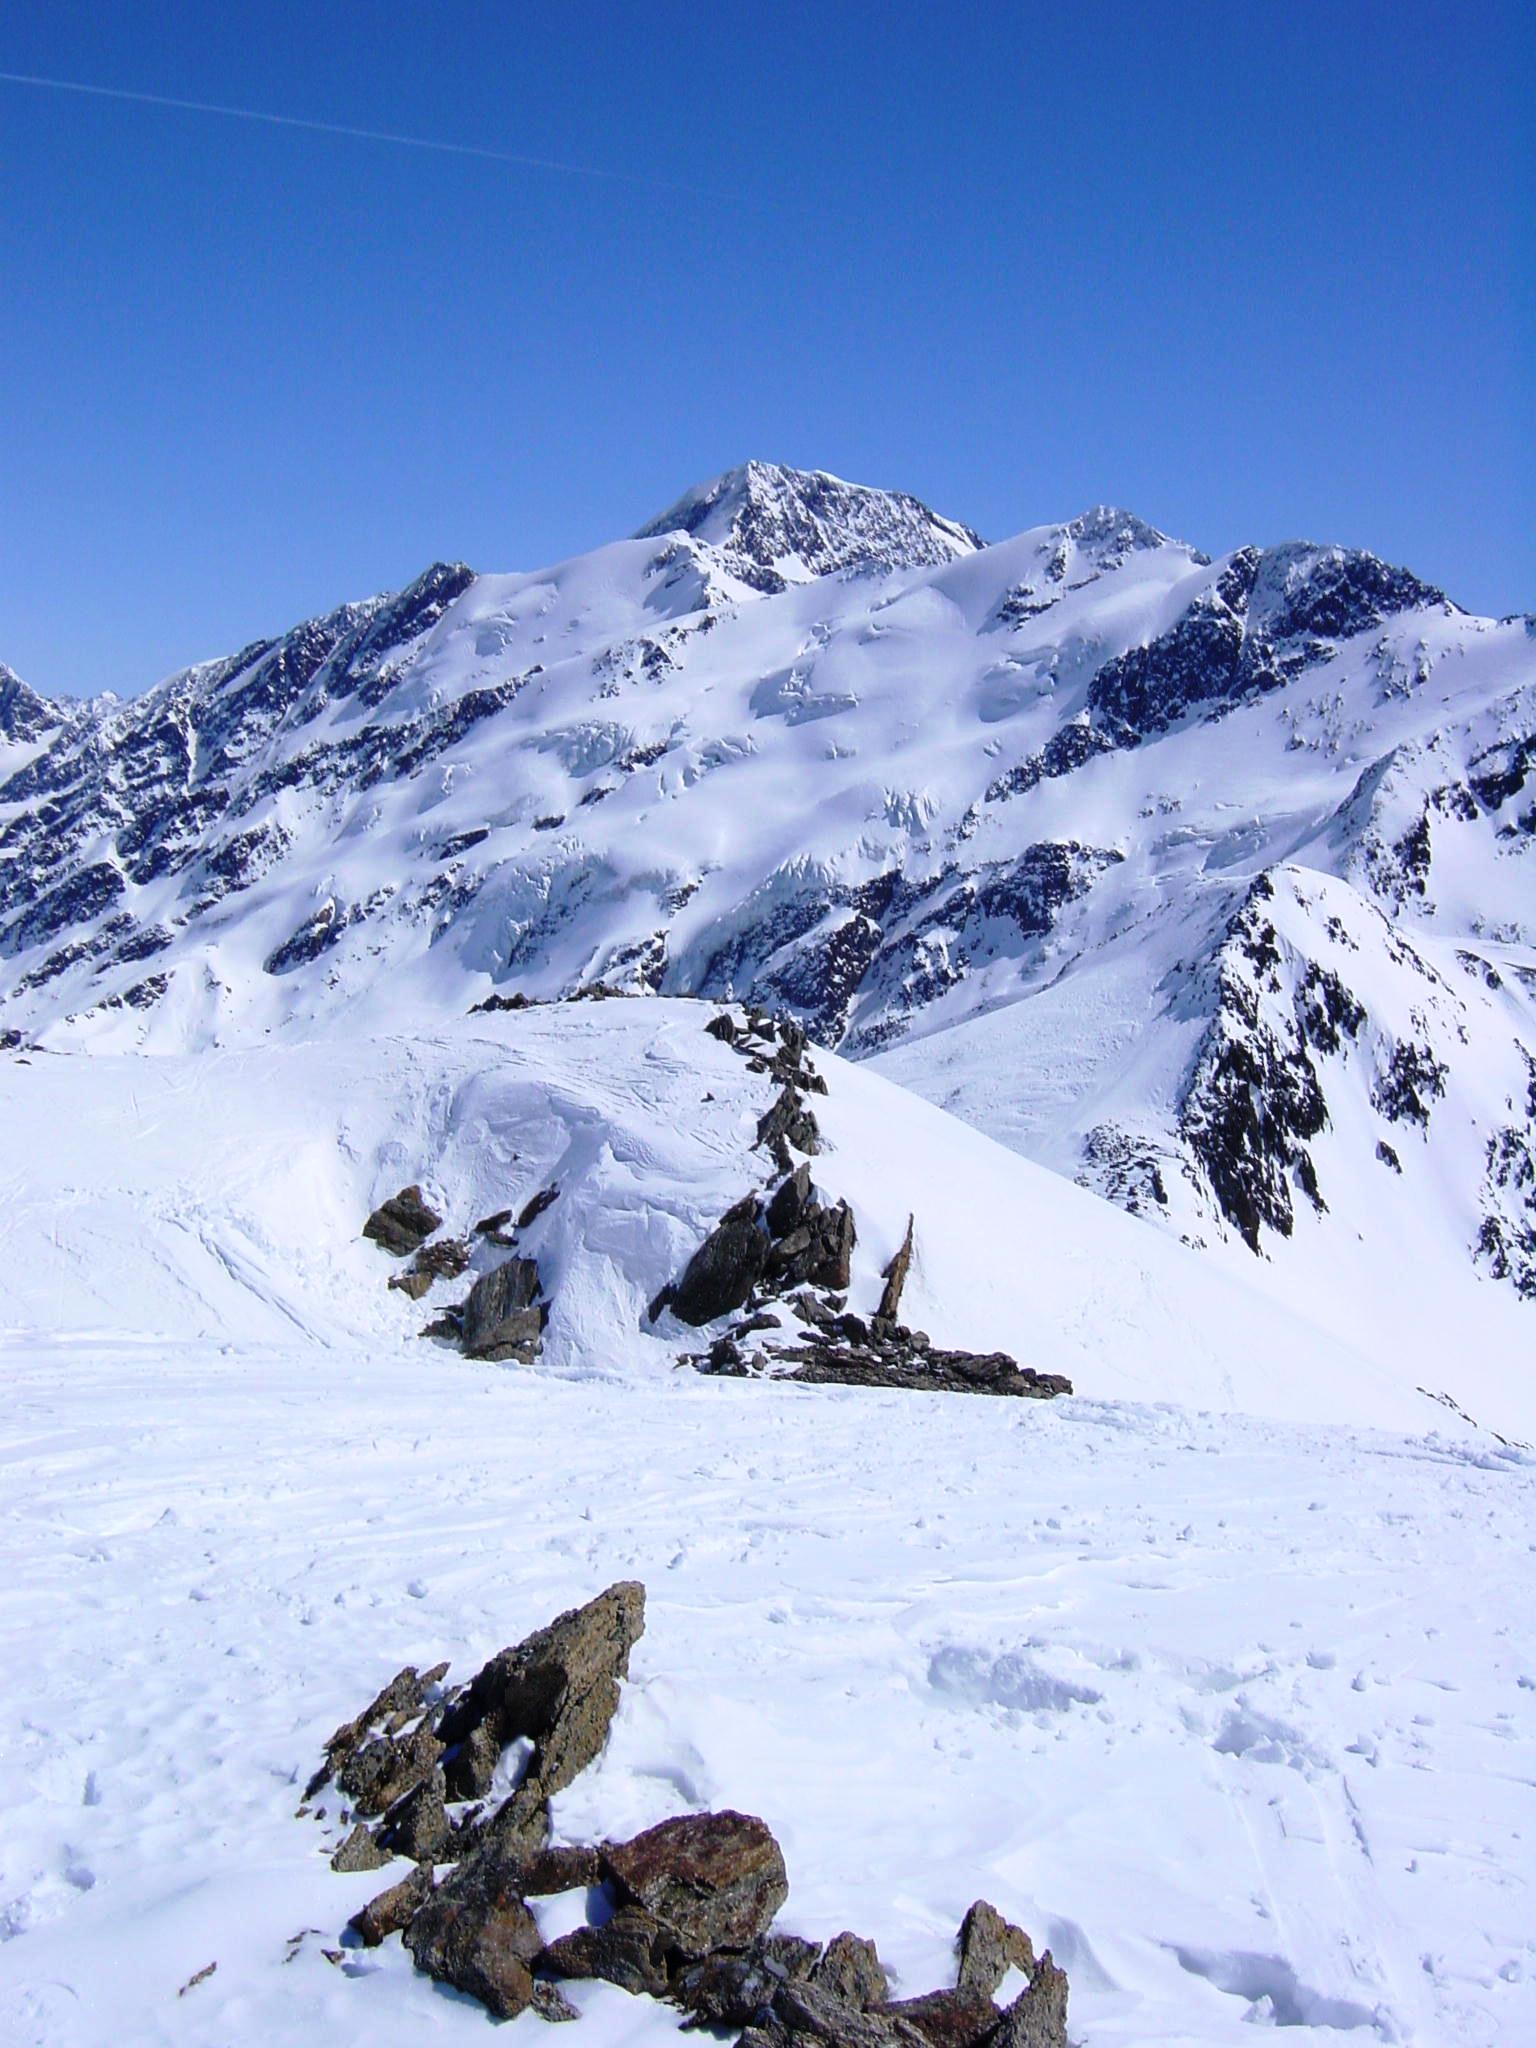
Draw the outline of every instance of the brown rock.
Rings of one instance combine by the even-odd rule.
[[[417,1862],[443,1860],[452,1838],[453,1828],[444,1804],[444,1786],[441,1772],[435,1769],[431,1776],[423,1780],[391,1808],[378,1832],[379,1844],[393,1855],[406,1856]]]
[[[913,2027],[932,2048],[975,2048],[996,2029],[1001,2015],[989,1996],[971,1990],[940,1990],[915,1998],[880,2005],[873,2009],[888,2018],[899,2019]]]
[[[596,1848],[585,1846],[543,1847],[525,1863],[521,1876],[521,1888],[525,1897],[549,1896],[574,1889],[594,1887],[602,1882],[602,1866],[600,1853]]]
[[[332,1870],[347,1874],[382,1868],[392,1860],[391,1854],[379,1847],[367,1825],[357,1823],[330,1858]]]
[[[811,1974],[813,1981],[847,2003],[863,2008],[883,2003],[890,1996],[888,1979],[874,1943],[846,1931],[835,1936]]]
[[[893,1322],[897,1320],[901,1297],[910,1268],[914,1245],[914,1217],[910,1213],[902,1244],[883,1272],[884,1286],[876,1314],[881,1318]]]
[[[775,1997],[773,2015],[794,2036],[825,2044],[827,2048],[926,2048],[925,2038],[898,2016],[865,2011],[836,1997],[821,1985],[794,1982],[784,1987]]]
[[[682,1816],[659,1824],[627,1843],[603,1845],[604,1866],[624,1899],[645,1909],[661,1922],[682,1954],[699,1957],[719,1948],[744,1948],[765,1931],[789,1892],[783,1857],[771,1832],[760,1819],[728,1811]]]
[[[694,1253],[680,1280],[669,1291],[669,1306],[680,1320],[696,1327],[742,1308],[768,1262],[770,1242],[757,1198],[749,1195],[732,1207]]]
[[[519,1231],[526,1229],[558,1199],[560,1191],[558,1181],[538,1191],[525,1205],[517,1217],[514,1228]]]
[[[667,1935],[651,1914],[634,1907],[622,1907],[603,1925],[582,1927],[552,1942],[544,1953],[541,1966],[557,1976],[572,1978],[600,1978],[631,1992],[662,1996],[668,1991]]]
[[[347,1755],[335,1773],[338,1786],[350,1797],[358,1813],[378,1816],[434,1773],[445,1746],[429,1726],[421,1725],[412,1730],[392,1737],[382,1736],[366,1741]]]
[[[534,1997],[530,1965],[541,1953],[542,1939],[533,1916],[516,1889],[515,1872],[491,1851],[483,1850],[461,1864],[418,1910],[405,1929],[404,1944],[422,1971],[482,2001],[497,2017],[510,2018],[525,2009]]]
[[[820,1134],[815,1116],[804,1104],[799,1090],[792,1084],[786,1083],[772,1106],[759,1121],[755,1143],[777,1154],[780,1146],[789,1146],[808,1156],[820,1150]]]
[[[1068,2048],[1066,2028],[1068,1980],[1065,1972],[1056,1967],[1049,1949],[1041,1957],[1028,1987],[1005,2011],[993,2040],[995,2048]]]
[[[432,1868],[423,1864],[417,1866],[407,1877],[378,1895],[352,1917],[348,1924],[357,1932],[366,1947],[377,1946],[392,1934],[403,1930],[433,1892]]]
[[[404,1257],[415,1251],[441,1224],[442,1218],[426,1204],[420,1186],[412,1185],[403,1189],[372,1212],[363,1228],[362,1235],[396,1257]]]
[[[644,1627],[645,1589],[637,1582],[619,1582],[582,1608],[573,1610],[488,1662],[443,1717],[439,1730],[444,1745],[462,1745],[445,1769],[450,1798],[485,1797],[501,1749],[514,1740],[529,1739],[536,1745],[523,1781],[497,1814],[491,1832],[509,1849],[521,1840],[525,1859],[544,1842],[549,1797],[569,1784],[600,1752],[619,1698],[619,1682],[627,1675],[629,1656]]]
[[[977,1900],[967,1911],[957,1938],[959,1965],[957,1988],[990,1998],[994,1996],[1011,1966],[1031,1975],[1037,1963],[1030,1937],[985,1900]]]

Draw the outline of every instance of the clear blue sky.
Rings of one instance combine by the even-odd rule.
[[[593,177],[0,83],[0,656],[42,690],[125,690],[454,557],[488,570],[536,566],[628,531],[697,479],[755,454],[909,489],[994,537],[1110,499],[1211,550],[1301,535],[1369,545],[1489,612],[1536,608],[1536,324],[1533,320],[1532,35],[1517,5],[1212,4],[814,5],[417,4],[10,0],[0,12],[0,68],[562,160],[625,175]]]

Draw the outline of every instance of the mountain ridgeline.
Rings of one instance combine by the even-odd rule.
[[[753,462],[693,492],[635,536],[542,571],[495,576],[437,563],[404,592],[352,604],[122,701],[48,702],[0,667],[0,1027],[8,1047],[171,1051],[401,1026],[459,1012],[492,994],[547,1000],[588,988],[754,1000],[1192,1244],[1283,1262],[1303,1242],[1328,1271],[1456,1270],[1462,1305],[1536,1298],[1536,623],[1474,618],[1417,577],[1358,550],[1296,543],[1209,557],[1109,507],[993,545],[907,496]]]

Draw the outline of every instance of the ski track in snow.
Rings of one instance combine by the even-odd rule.
[[[1480,1443],[1284,1424],[1129,1404],[1021,1404],[665,1378],[615,1385],[469,1365],[443,1354],[81,1341],[9,1345],[0,1528],[7,1707],[0,1721],[0,2038],[19,2047],[480,2039],[481,2009],[414,1974],[399,1944],[322,1956],[389,1873],[335,1876],[323,1854],[335,1832],[293,1815],[324,1738],[403,1662],[452,1657],[455,1674],[621,1575],[646,1581],[650,1616],[606,1753],[556,1804],[562,1836],[620,1835],[697,1803],[761,1811],[783,1842],[793,1886],[782,1924],[824,1938],[846,1925],[876,1937],[906,1993],[950,1981],[952,1931],[973,1896],[988,1895],[1050,1945],[1072,1975],[1072,2038],[1084,2044],[1247,2044],[1257,2022],[1315,2037],[1477,2048],[1536,2039],[1536,1647],[1530,1617],[1536,1462]],[[592,2048],[671,2035],[676,2015],[600,1985],[575,1987]]]

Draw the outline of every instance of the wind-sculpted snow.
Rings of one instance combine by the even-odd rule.
[[[1536,1055],[1536,639],[1529,621],[1472,619],[1416,577],[1359,550],[1291,544],[1211,559],[1109,506],[992,546],[905,496],[753,463],[689,494],[635,538],[529,575],[486,576],[439,564],[401,595],[355,604],[120,704],[50,708],[10,679],[0,804],[0,1029],[59,1045],[170,1050],[441,1021],[494,989],[549,998],[589,984],[768,1001],[1047,1163],[1206,1247],[1283,1260],[1319,1231],[1351,1244],[1379,1227],[1380,1143],[1448,1191],[1434,1206],[1475,1328],[1491,1283],[1514,1299],[1529,1282],[1522,1162],[1532,1142],[1515,1048]],[[1233,931],[1260,884],[1296,901],[1283,873],[1328,912],[1299,912],[1278,991],[1262,988]],[[1491,1086],[1444,990],[1416,1026],[1418,962],[1451,991],[1500,976]],[[1302,1018],[1314,968],[1364,1010],[1361,1045],[1320,1054]],[[1441,1068],[1446,1103],[1465,1085],[1472,1138],[1424,1079]],[[1406,1150],[1392,1104],[1414,1099],[1426,1110]]]

